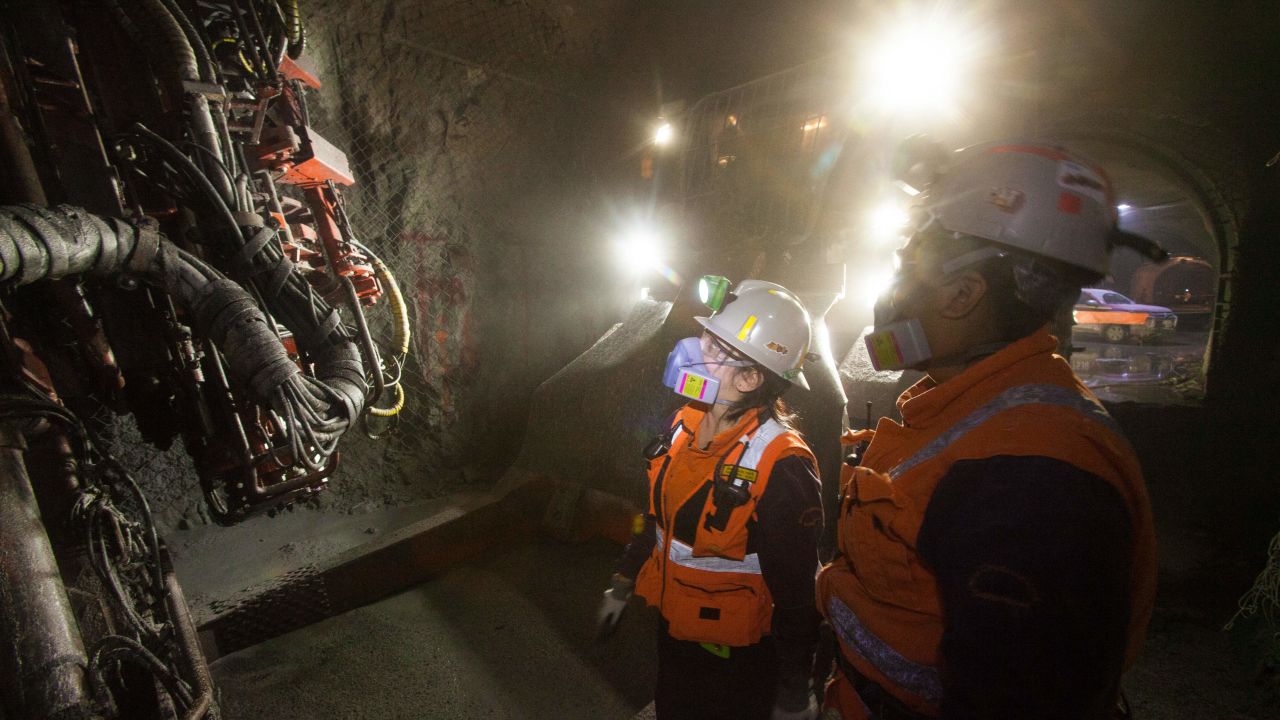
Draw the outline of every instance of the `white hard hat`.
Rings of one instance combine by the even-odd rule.
[[[760,280],[743,280],[733,291],[734,298],[710,317],[695,317],[697,322],[720,339],[747,357],[795,385],[809,390],[802,368],[811,342],[810,316],[803,305],[790,291],[780,285]]]
[[[1118,231],[1114,189],[1103,169],[1058,147],[1033,143],[990,144],[957,152],[952,163],[935,177],[917,205],[948,231],[972,236],[1104,276],[1109,270],[1111,251],[1116,244],[1130,245],[1145,253],[1159,253],[1152,242]]]

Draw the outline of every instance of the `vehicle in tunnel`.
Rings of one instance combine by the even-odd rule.
[[[1096,333],[1108,342],[1119,343],[1131,340],[1142,341],[1172,336],[1178,324],[1179,317],[1167,307],[1137,303],[1118,292],[1101,288],[1083,288],[1074,306],[1073,315],[1076,333]]]

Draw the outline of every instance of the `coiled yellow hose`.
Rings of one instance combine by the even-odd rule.
[[[371,252],[368,252],[376,275],[386,288],[388,301],[394,322],[393,344],[400,357],[404,358],[410,350],[411,330],[407,305],[398,284],[390,270],[383,261]],[[391,407],[381,408],[372,406],[368,408],[369,414],[378,417],[394,417],[404,408],[406,397],[401,383],[398,382],[393,386],[396,392],[396,401]]]

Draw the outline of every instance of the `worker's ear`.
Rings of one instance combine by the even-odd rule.
[[[758,368],[754,367],[742,368],[734,375],[733,381],[735,389],[742,394],[750,393],[760,387],[764,381],[764,376]]]
[[[962,273],[939,288],[937,294],[939,313],[942,317],[949,319],[959,319],[967,316],[978,306],[986,295],[989,287],[985,278],[977,271],[971,270]]]

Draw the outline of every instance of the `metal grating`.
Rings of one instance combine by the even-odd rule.
[[[210,625],[214,633],[219,654],[223,655],[326,619],[334,614],[322,574],[316,566],[308,565],[291,571],[267,583],[246,590],[233,599],[213,602],[210,609],[219,616]]]

